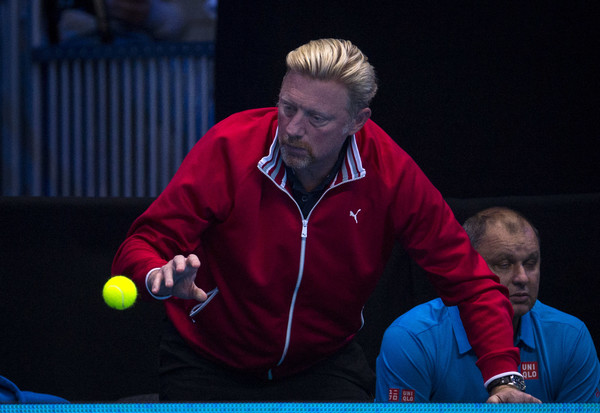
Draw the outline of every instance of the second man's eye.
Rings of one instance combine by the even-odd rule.
[[[511,264],[507,262],[500,262],[493,265],[495,266],[495,267],[502,270],[508,270],[506,269],[510,268]]]

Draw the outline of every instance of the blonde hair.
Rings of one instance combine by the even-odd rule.
[[[338,39],[321,39],[311,41],[288,53],[286,58],[287,74],[291,72],[309,76],[315,79],[338,81],[347,87],[349,98],[349,114],[354,115],[362,109],[368,107],[377,90],[377,80],[373,66],[368,62],[368,58],[354,45],[350,41]]]

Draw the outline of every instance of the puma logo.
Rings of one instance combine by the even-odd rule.
[[[356,213],[352,211],[349,212],[349,217],[350,215],[353,219],[354,217],[355,222],[358,223],[358,221],[357,216],[360,211],[361,213],[361,209],[359,209]]]

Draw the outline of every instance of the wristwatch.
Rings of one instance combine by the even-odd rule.
[[[492,389],[498,386],[503,385],[509,385],[514,387],[521,391],[525,391],[526,387],[523,377],[520,375],[514,374],[510,374],[505,376],[500,377],[492,381],[487,387],[488,393],[491,393]]]

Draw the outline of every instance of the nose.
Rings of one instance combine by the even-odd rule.
[[[306,131],[305,124],[305,117],[301,111],[297,111],[289,120],[288,125],[287,123],[286,130],[287,134],[291,137],[300,138],[304,135]]]
[[[513,283],[516,284],[520,285],[525,284],[528,282],[528,276],[524,267],[522,264],[519,264],[515,266],[515,270],[513,276]]]

